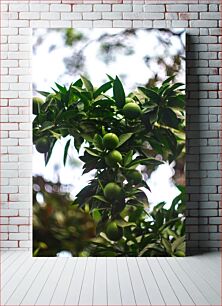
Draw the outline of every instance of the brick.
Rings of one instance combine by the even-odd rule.
[[[130,20],[114,20],[113,23],[113,27],[117,27],[118,29],[118,27],[123,28],[121,27],[125,28],[124,27],[128,28],[132,27],[132,21]]]
[[[122,18],[122,13],[120,12],[105,12],[103,13],[102,14],[102,19],[108,19],[112,20],[117,19],[122,19],[123,17]]]
[[[94,20],[96,20],[101,19],[102,15],[102,13],[100,12],[89,12],[81,14],[83,15],[83,19]],[[106,14],[105,12],[104,14]],[[107,14],[109,14],[108,12]]]
[[[217,21],[215,20],[191,20],[189,21],[190,23],[190,27],[201,27],[199,28],[203,27],[204,28],[209,27],[209,28],[213,27],[217,27]]]
[[[112,7],[112,11],[114,12],[118,11],[116,12],[128,12],[132,11],[132,5],[130,4],[113,4]]]
[[[56,12],[42,12],[41,15],[41,19],[46,20],[56,20],[60,19],[60,13]],[[63,12],[62,14],[64,14]]]
[[[111,28],[112,26],[112,21],[110,20],[94,20],[93,23],[93,27],[100,28]]]
[[[1,209],[1,216],[4,217],[18,216],[18,212],[17,210],[7,209]],[[4,185],[1,189],[6,188]],[[14,187],[12,188],[16,188],[18,187]],[[7,188],[10,189],[10,187]],[[8,193],[11,191],[7,192]],[[16,192],[18,192],[17,190]]]
[[[188,27],[188,21],[186,20],[173,20],[172,22],[172,26],[175,27]]]
[[[29,21],[27,20],[9,20],[9,27],[29,27]]]
[[[19,4],[9,4],[9,11],[13,12],[14,11],[19,12],[26,11],[26,13],[29,9],[29,5],[24,3],[25,4],[21,3]]]
[[[175,4],[169,5],[171,4],[167,5],[166,6],[166,10],[169,12],[187,12],[188,10],[188,5],[178,4],[173,5]]]
[[[22,12],[24,13],[19,13],[19,19],[39,19],[40,17],[40,13],[36,12]]]
[[[18,246],[18,242],[16,241],[1,241],[1,248],[11,247],[9,248],[13,247],[17,248]]]
[[[155,19],[153,20],[160,19],[164,19],[164,14],[162,13],[151,13],[141,12],[143,13],[137,12],[123,12],[123,19]]]
[[[64,20],[81,20],[82,18],[82,14],[80,13],[73,12],[71,13],[61,13],[61,19]]]
[[[59,28],[67,28],[71,27],[71,21],[63,20],[51,20],[50,23],[50,27]]]
[[[139,4],[134,4],[133,7],[133,11],[136,12],[142,12],[143,10],[143,5]]]
[[[51,4],[50,7],[50,11],[61,12],[66,12],[71,11],[71,5],[67,4]]]
[[[49,28],[50,24],[48,20],[31,20],[30,23],[30,27],[35,28],[42,28],[40,27],[45,28]]]
[[[72,22],[72,26],[78,28],[78,27],[81,28],[81,27],[84,28],[92,28],[93,24],[92,20],[82,20],[78,21],[74,21]]]
[[[93,5],[93,9],[96,13],[97,11],[100,12],[106,12],[111,11],[111,4],[95,4]]]
[[[92,4],[75,4],[77,5],[73,5],[73,11],[86,12],[91,12],[93,7]]]
[[[10,234],[9,235],[9,239],[12,240],[28,240],[28,234],[26,233],[12,233]]]
[[[210,217],[209,220],[210,224],[216,224],[220,225],[222,220],[221,221],[221,217]]]
[[[189,11],[193,11],[197,12],[196,11],[200,12],[202,11],[206,11],[208,10],[207,5],[207,4],[189,4]]]
[[[144,5],[143,8],[144,8],[144,12],[155,12],[159,13],[161,12],[165,12],[165,10],[164,5],[160,4],[162,5],[155,4],[157,5]]]
[[[30,226],[19,226],[19,232],[23,232],[24,233],[30,232],[31,230]]]
[[[30,3],[29,5],[30,11],[39,12],[45,12],[49,11],[49,4],[43,3],[37,4],[39,3]]]
[[[208,19],[216,20],[216,19],[220,20],[221,16],[221,14],[219,11],[218,13],[214,12],[201,12],[200,15],[200,19],[210,20]]]

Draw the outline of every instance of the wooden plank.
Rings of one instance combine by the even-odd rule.
[[[7,273],[6,272],[12,265],[16,265],[17,258],[18,259],[24,254],[21,252],[14,252],[13,256],[11,256],[1,264],[1,271],[2,275],[3,273]]]
[[[139,268],[137,264],[136,258],[130,257],[128,258],[127,259],[127,263],[134,292],[136,303],[138,305],[148,305],[151,303],[150,302],[143,279],[140,272]]]
[[[158,260],[158,261],[169,282],[170,283],[172,288],[174,288],[174,291],[181,305],[195,305],[194,301],[192,299],[182,284],[180,280],[180,277],[176,274],[174,272],[171,267],[168,263],[166,259],[167,258],[161,257],[156,259]]]
[[[211,305],[219,305],[221,301],[220,297],[212,287],[210,287],[208,283],[201,277],[200,278],[200,274],[196,273],[196,272],[185,259],[186,258],[176,258],[176,260],[185,273],[186,273],[191,277],[193,281],[199,289],[200,291],[209,303]]]
[[[64,304],[69,287],[73,273],[75,269],[77,261],[77,258],[68,258],[66,265],[60,278],[54,293],[52,299],[50,303],[50,305],[64,305]]]
[[[118,275],[120,284],[121,297],[122,301],[122,305],[136,305],[136,303],[132,285],[129,272],[127,265],[126,258],[117,258]]]
[[[179,275],[181,281],[189,294],[196,305],[209,305],[208,301],[206,299],[199,290],[196,285],[192,280],[192,278],[187,275],[183,270],[175,259],[176,258],[171,257],[167,257],[166,259],[170,265],[175,274]]]
[[[20,251],[21,255],[17,261],[7,269],[6,273],[2,273],[1,281],[2,279],[1,285],[1,289],[10,281],[12,277],[18,273],[20,272],[17,270],[21,269],[21,266],[23,266],[27,259],[27,257],[26,253],[21,252]]]
[[[56,259],[54,258],[45,258],[45,260],[44,264],[36,277],[30,287],[28,291],[24,296],[20,305],[35,305],[35,303],[38,297],[46,283],[51,272],[55,265],[56,261]]]
[[[87,261],[86,269],[84,277],[80,294],[79,301],[78,305],[89,305],[91,306],[93,303],[93,294],[94,282],[95,272],[96,258],[90,257],[89,257]]]
[[[68,289],[66,298],[64,304],[67,305],[78,305],[79,298],[81,290],[83,280],[85,271],[86,269],[87,259],[86,257],[84,258],[77,258],[77,262],[72,276],[70,284]]]
[[[41,269],[46,262],[45,259],[39,259],[39,257],[37,261],[36,259],[35,265],[34,263],[31,268],[16,288],[10,296],[6,303],[6,305],[20,305],[21,302],[24,296],[28,290],[29,290],[30,286],[35,279]]]
[[[136,258],[140,271],[142,277],[148,294],[151,305],[165,305],[164,299],[163,298],[159,287],[157,283],[153,273],[149,266],[147,261],[146,258],[142,257],[144,258]]]
[[[151,270],[153,270],[152,271],[160,289],[166,305],[179,305],[179,301],[176,295],[174,290],[170,284],[159,264],[156,258],[154,258],[148,257],[150,258],[146,258]]]
[[[1,264],[7,260],[9,258],[14,255],[15,252],[9,251],[6,252],[6,250],[3,254],[2,252],[1,255],[0,260]]]
[[[120,285],[118,276],[117,263],[117,258],[108,257],[107,260],[107,293],[108,305],[122,305],[121,298],[120,289]]]
[[[94,285],[93,300],[93,305],[107,305],[107,285],[106,274],[107,268],[106,270],[107,264],[105,256],[100,258],[97,258],[96,262],[95,273]]]
[[[54,258],[54,259],[56,262],[54,267],[56,268],[54,269],[53,269],[47,281],[47,282],[43,288],[35,304],[36,305],[50,305],[50,302],[57,284],[61,276],[64,269],[65,265],[67,261],[67,258],[63,257],[59,258]]]
[[[24,265],[20,266],[20,267],[13,276],[7,284],[3,285],[1,292],[1,301],[4,305],[11,295],[16,289],[19,284],[22,283],[27,273],[31,270],[32,266],[36,264],[36,261],[31,258],[27,258]]]
[[[209,265],[202,264],[204,263],[195,258],[197,257],[190,257],[187,261],[196,272],[200,274],[200,275],[211,287],[215,289],[215,291],[219,294],[221,294],[221,270],[219,267],[218,272],[216,275],[209,267]]]
[[[221,265],[221,262],[218,256],[215,255],[210,253],[206,253],[208,254],[204,254],[197,256],[195,256],[196,259],[203,263],[210,268],[211,271],[216,275],[218,275],[218,269]]]

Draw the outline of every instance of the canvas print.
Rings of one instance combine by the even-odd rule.
[[[185,256],[185,216],[186,202],[185,157],[186,153],[185,144],[185,29],[33,29],[33,59],[32,63],[33,75],[33,256],[102,257],[118,257]]]

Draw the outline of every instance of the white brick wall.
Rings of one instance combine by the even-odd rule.
[[[31,50],[31,27],[155,27],[186,27],[188,35],[187,40],[187,164],[187,182],[189,197],[187,205],[187,240],[188,252],[194,252],[198,250],[217,250],[221,245],[221,216],[219,206],[221,198],[221,170],[219,142],[219,133],[221,121],[221,60],[222,56],[221,47],[221,31],[219,21],[221,17],[221,9],[220,0],[194,0],[190,1],[180,0],[133,0],[52,0],[48,1],[28,0],[17,2],[6,0],[1,5],[1,134],[1,215],[0,219],[1,247],[5,249],[29,248],[31,244],[31,163],[32,156],[30,111],[31,113],[31,70],[30,66]]]

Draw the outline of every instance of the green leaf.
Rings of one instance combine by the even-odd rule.
[[[65,147],[64,151],[63,162],[64,166],[65,166],[68,154],[68,150],[70,145],[71,139],[69,139],[66,144]]]
[[[108,74],[106,74],[110,81],[114,82],[115,79],[111,76]]]
[[[133,150],[128,151],[127,153],[124,157],[123,162],[124,166],[127,166],[132,160],[133,154]]]
[[[37,89],[37,92],[46,97],[51,93],[43,91],[38,91]]]
[[[139,90],[144,94],[145,94],[146,97],[150,98],[151,101],[154,102],[159,105],[161,102],[161,96],[155,91],[154,90],[143,87],[138,87]]]
[[[81,79],[84,85],[88,92],[90,92],[92,95],[93,91],[93,85],[92,84],[88,79],[81,75]]]
[[[115,221],[118,226],[123,228],[126,227],[135,226],[136,228],[136,223],[132,222],[128,222],[123,219],[116,219]]]
[[[77,81],[72,84],[72,85],[77,87],[82,88],[83,84],[83,81],[80,79],[77,80]]]
[[[120,147],[122,145],[128,140],[132,137],[133,133],[126,133],[119,136],[119,143],[117,147]]]
[[[95,91],[93,95],[94,99],[98,97],[101,93],[105,93],[107,91],[111,88],[112,88],[112,83],[114,82],[110,81],[106,83],[101,86]]]
[[[55,137],[51,143],[50,142],[50,147],[49,151],[45,154],[44,153],[45,161],[45,167],[47,165],[51,156],[53,149],[54,146],[57,140]]]
[[[102,138],[99,134],[95,134],[94,138],[93,139],[93,143],[95,146],[97,148],[101,150],[103,150],[104,146],[103,147],[103,142]]]
[[[97,151],[92,149],[91,149],[85,147],[85,151],[91,155],[97,157],[99,157],[99,155]]]
[[[169,77],[161,84],[164,85],[167,83],[170,83],[173,79],[174,81],[175,75],[173,75]]]
[[[168,254],[171,255],[172,253],[171,243],[166,239],[164,238],[162,238],[162,243]]]
[[[178,129],[179,119],[178,121],[177,115],[169,108],[165,108],[167,109],[163,109],[161,113],[161,121],[163,124],[173,128]]]
[[[123,86],[119,78],[118,77],[117,75],[114,81],[113,88],[113,92],[114,98],[116,102],[116,105],[120,108],[122,108],[125,104],[125,94]]]
[[[176,95],[178,96],[173,96],[168,98],[168,104],[167,102],[168,107],[174,108],[177,109],[184,110],[185,108],[185,98],[184,100],[185,96],[183,95]]]
[[[67,92],[67,90],[65,86],[62,86],[55,82],[55,83],[57,87],[61,93],[66,94]]]
[[[174,252],[182,243],[183,245],[183,243],[185,240],[185,236],[181,236],[183,237],[178,237],[174,242],[173,240],[172,247],[172,252]]]
[[[101,195],[94,195],[93,198],[108,204],[110,203],[105,199],[105,197]]]
[[[136,159],[129,164],[128,167],[131,167],[137,165],[146,165],[157,166],[163,163],[163,162],[158,160],[154,158],[142,158],[144,159],[139,158],[137,159]]]

